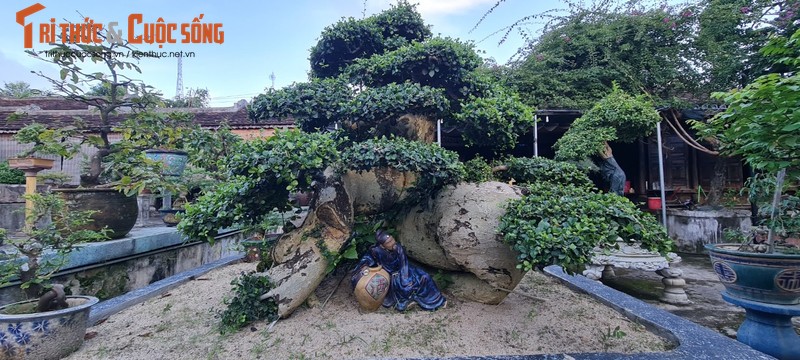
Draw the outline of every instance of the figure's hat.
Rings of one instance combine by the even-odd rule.
[[[381,229],[380,229],[376,232],[375,239],[376,237],[376,242],[380,244],[384,243],[388,238],[390,236],[388,233]]]

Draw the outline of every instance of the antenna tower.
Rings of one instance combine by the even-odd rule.
[[[177,59],[178,59],[177,68],[177,79],[175,97],[176,99],[180,99],[183,98],[183,90],[182,65],[182,56],[179,55]]]
[[[276,76],[275,76],[274,72],[272,72],[269,77],[271,81],[271,89],[274,89]]]

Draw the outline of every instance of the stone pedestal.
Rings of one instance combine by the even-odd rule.
[[[613,268],[615,267],[655,272],[663,277],[662,282],[664,290],[659,300],[666,303],[677,305],[686,305],[690,303],[684,289],[686,283],[682,276],[681,269],[670,268],[670,265],[680,262],[682,258],[671,252],[666,258],[658,253],[645,250],[636,245],[629,245],[621,242],[618,249],[607,253],[597,248],[590,265],[587,265],[583,275],[591,279],[598,281],[603,278],[611,278],[615,276]]]
[[[800,359],[800,337],[795,331],[791,320],[793,316],[800,316],[800,305],[776,305],[742,299],[724,292],[722,294],[723,299],[732,304],[743,307],[746,311],[745,319],[737,332],[737,340],[755,349],[780,359]]]

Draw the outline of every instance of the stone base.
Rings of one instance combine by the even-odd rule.
[[[655,272],[663,277],[662,282],[664,290],[659,300],[666,303],[677,305],[689,305],[690,301],[684,289],[686,283],[682,276],[681,269],[670,268],[670,265],[681,261],[680,257],[670,252],[666,258],[659,254],[642,249],[637,245],[631,245],[620,243],[620,249],[613,251],[609,254],[605,254],[598,249],[596,253],[592,258],[592,264],[587,265],[583,275],[593,280],[599,281],[603,278],[611,278],[615,276],[613,268],[615,267]]]

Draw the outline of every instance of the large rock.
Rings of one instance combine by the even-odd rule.
[[[447,257],[443,249],[437,241],[437,229],[441,216],[437,216],[434,212],[433,205],[429,204],[424,209],[419,206],[412,208],[397,226],[400,242],[406,250],[408,256],[419,262],[435,268],[449,270],[461,270],[461,267],[453,260]]]
[[[372,215],[387,211],[404,199],[409,194],[406,190],[414,184],[417,178],[416,173],[399,171],[392,168],[383,167],[361,172],[349,171],[342,176],[342,180],[353,203],[353,210],[356,215]]]
[[[464,183],[442,190],[438,196],[424,208],[418,207],[411,210],[399,223],[400,240],[410,257],[429,266],[447,270],[460,270],[474,275],[474,279],[461,276],[457,287],[460,294],[472,294],[466,298],[488,303],[498,303],[508,294],[496,288],[511,290],[518,284],[524,274],[516,268],[517,261],[516,255],[511,249],[496,233],[500,218],[505,212],[503,206],[507,201],[522,197],[520,188],[496,181],[479,184]],[[481,280],[486,284],[480,284],[476,282]]]
[[[494,288],[513,289],[525,274],[516,268],[517,260],[516,254],[502,239],[496,232],[500,219],[505,213],[504,206],[509,200],[522,198],[521,188],[498,182],[488,182],[480,184],[461,184],[437,199],[436,212],[440,217],[437,233],[438,241],[447,257],[464,269],[490,284]]]

